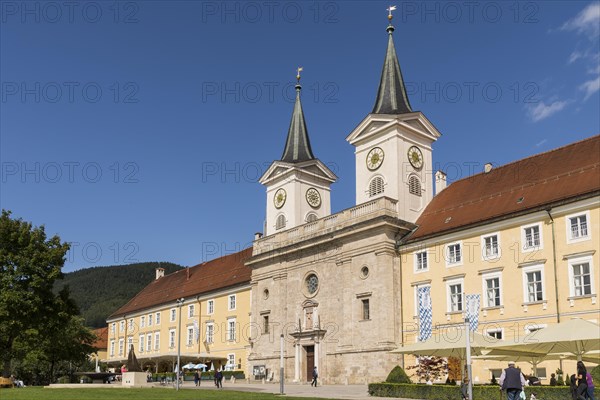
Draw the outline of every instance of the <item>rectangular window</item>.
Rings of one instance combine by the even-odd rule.
[[[537,373],[537,377],[540,379],[547,379],[547,369],[544,367],[537,367],[536,369]]]
[[[176,331],[173,329],[172,328],[169,332],[169,348],[171,349],[175,348],[175,337]]]
[[[229,296],[229,310],[235,310],[236,308],[236,295],[234,294]]]
[[[127,356],[130,350],[133,345],[133,336],[128,336],[127,343],[127,347],[125,356]]]
[[[113,335],[115,333],[116,327],[116,323],[112,323],[111,326],[110,331]]]
[[[154,337],[154,350],[157,351],[160,349],[160,332],[155,332]]]
[[[145,327],[145,316],[141,316],[140,319],[140,327],[143,328]]]
[[[152,334],[147,334],[146,341],[146,351],[149,352],[152,350]]]
[[[139,351],[140,353],[144,352],[145,346],[145,335],[141,334],[139,336]]]
[[[133,319],[129,319],[128,324],[128,329],[129,331],[133,330],[134,322],[134,320]]]
[[[584,238],[588,236],[588,230],[587,215],[584,214],[576,216],[569,218],[570,229],[571,235],[571,239],[579,239]]]
[[[492,235],[484,236],[483,239],[483,255],[484,259],[490,258],[494,258],[498,257],[500,252],[499,247],[499,242],[497,233]]]
[[[187,328],[187,336],[186,345],[188,346],[192,346],[193,344],[194,334],[194,330],[193,326]]]
[[[422,288],[427,287],[431,287],[431,285],[427,283],[427,284],[414,285],[414,316],[418,316],[419,314],[419,295],[418,297],[419,289]]]
[[[589,262],[582,263],[572,264],[573,281],[574,296],[581,296],[588,295],[592,294],[591,273],[590,266]]]
[[[125,321],[120,321],[119,326],[120,331],[121,333],[125,331]]]
[[[503,370],[501,369],[494,369],[490,368],[490,372],[491,376],[490,379],[492,376],[497,379],[501,376]]]
[[[369,299],[363,299],[361,300],[362,304],[362,319],[365,320],[369,320],[370,318],[370,308]]]
[[[527,272],[527,285],[528,301],[531,302],[542,301],[543,298],[541,272],[542,271]]]
[[[208,300],[207,303],[207,314],[213,314],[214,312],[214,300]]]
[[[112,340],[110,342],[110,348],[109,353],[111,357],[114,357],[115,353],[115,342],[116,341]]]
[[[453,282],[447,284],[448,296],[448,312],[458,312],[463,310],[463,297],[462,282],[453,281]]]
[[[484,278],[485,284],[485,299],[484,297],[486,307],[496,307],[501,305],[500,290],[500,277],[495,275],[494,277]]]
[[[189,306],[188,304],[188,318],[192,318],[194,317],[195,309],[194,304],[190,304]]]
[[[447,246],[447,255],[446,259],[448,265],[459,264],[462,262],[462,258],[461,245],[460,243],[455,243]]]
[[[269,333],[269,315],[264,315],[263,318],[263,333]]]
[[[487,335],[499,340],[502,340],[503,338],[503,331],[500,327],[500,329],[489,329],[485,331]]]
[[[415,261],[416,271],[424,271],[428,269],[428,258],[426,250],[421,252],[415,253]]]
[[[156,312],[155,317],[156,325],[160,325],[161,323],[161,314],[160,312]]]
[[[228,323],[227,338],[228,341],[235,341],[236,339],[236,320],[234,319],[228,319]]]
[[[227,364],[231,370],[235,369],[235,354],[231,353],[226,357],[228,357]]]
[[[206,325],[206,342],[209,343],[213,343],[214,339],[214,325],[211,323]]]
[[[176,320],[176,309],[174,308],[170,310],[170,322],[175,322]]]
[[[525,227],[523,233],[523,250],[537,249],[541,248],[540,224],[531,226]]]
[[[148,326],[152,326],[153,324],[153,314],[149,314],[148,317]]]
[[[118,355],[121,356],[123,355],[124,347],[124,339],[119,339],[118,348]]]

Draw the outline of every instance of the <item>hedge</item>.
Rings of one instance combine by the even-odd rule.
[[[436,385],[412,384],[378,383],[372,383],[368,385],[368,391],[371,396],[388,397],[399,397],[409,399],[438,400],[460,400],[460,386]],[[572,398],[568,387],[535,386],[537,387],[527,387],[525,390],[528,400],[531,393],[536,393],[537,399],[550,400],[564,400]],[[473,394],[474,400],[491,400],[500,399],[500,391],[498,386],[486,385],[475,385],[473,388]],[[597,388],[595,392],[597,398],[599,392]]]
[[[240,370],[235,371],[223,371],[223,376],[224,380],[229,380],[233,374],[236,380],[239,379],[244,380],[245,376],[244,371]],[[160,382],[164,378],[169,378],[172,382],[175,378],[175,373],[163,373],[153,374],[152,378],[154,382]],[[214,380],[214,371],[207,371],[201,373],[201,380]],[[184,381],[194,381],[194,372],[184,372]]]

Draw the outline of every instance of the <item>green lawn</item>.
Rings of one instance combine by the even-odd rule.
[[[183,389],[178,392],[173,389],[163,388],[125,389],[118,388],[62,389],[45,389],[41,387],[26,387],[28,388],[10,389],[0,389],[0,400],[134,400],[138,399],[143,400],[218,400],[226,399],[229,400],[273,400],[282,397],[271,394],[242,392],[238,392],[226,390],[221,391],[215,390],[193,390]],[[285,396],[285,400],[306,400],[306,398],[290,397]]]

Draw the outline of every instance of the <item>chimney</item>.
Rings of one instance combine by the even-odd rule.
[[[491,171],[493,167],[492,163],[486,163],[484,166],[484,173],[486,173],[486,174],[490,172]]]
[[[439,170],[435,173],[435,183],[436,195],[438,194],[447,187],[447,175],[443,172]]]
[[[258,240],[262,238],[263,234],[259,232],[256,232],[254,235],[254,240]]]
[[[190,268],[188,268],[190,267],[186,268],[186,280],[189,280],[190,276]]]
[[[156,274],[156,278],[155,279],[157,280],[164,276],[165,271],[164,268],[158,267],[155,270]]]

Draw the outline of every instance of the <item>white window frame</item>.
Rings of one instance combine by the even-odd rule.
[[[414,317],[419,316],[419,308],[418,289],[420,288],[429,287],[430,289],[430,295],[431,293],[431,284],[429,283],[424,283],[426,284],[414,285]]]
[[[151,352],[152,350],[152,333],[148,333],[146,336],[146,352]]]
[[[157,325],[157,326],[161,324],[161,312],[156,312],[155,315],[155,325]]]
[[[414,272],[416,273],[420,273],[429,271],[429,254],[427,250],[422,250],[414,253]],[[418,268],[421,264],[419,260],[420,255],[425,255],[425,267],[423,268]]]
[[[110,341],[109,353],[110,357],[114,357],[115,355],[115,341],[116,340],[112,339]]]
[[[153,325],[153,314],[151,313],[149,314],[148,314],[147,318],[147,322],[149,327]]]
[[[543,249],[543,243],[544,245],[543,236],[543,232],[542,230],[543,226],[541,222],[530,224],[521,226],[521,252],[526,253],[537,251]],[[539,245],[527,246],[527,240],[526,229],[534,228],[537,227],[539,234]]]
[[[486,335],[491,337],[496,338],[496,337],[489,334],[493,333],[500,333],[501,338],[497,340],[503,340],[505,339],[504,332],[504,328],[488,328],[490,329],[485,329],[485,331],[484,331]]]
[[[235,359],[235,353],[228,353],[227,356],[227,364],[233,366],[232,369],[235,369],[235,364],[236,366]],[[234,362],[231,362],[232,361]]]
[[[206,343],[214,343],[214,323],[207,323],[206,326],[206,337],[205,339]]]
[[[170,311],[170,322],[175,322],[177,318],[177,309],[175,308],[171,308]]]
[[[210,315],[214,314],[215,302],[215,300],[213,299],[211,299],[207,301],[207,314]]]
[[[140,328],[144,328],[145,326],[145,316],[140,316]]]
[[[483,300],[484,308],[501,307],[504,305],[503,298],[503,291],[502,272],[491,272],[489,273],[482,274],[482,288]],[[499,300],[500,304],[498,305],[493,304],[493,305],[489,304],[489,299],[487,294],[488,290],[487,281],[491,279],[498,279],[499,285]]]
[[[565,216],[565,219],[567,243],[572,244],[570,243],[575,243],[583,241],[591,240],[592,236],[592,230],[591,223],[590,214],[589,210],[587,211],[580,212]],[[585,215],[586,221],[586,230],[587,235],[574,238],[572,234],[571,223],[571,219],[574,218],[580,217]]]
[[[228,309],[229,311],[236,310],[237,304],[237,295],[235,294],[233,294],[228,296]],[[233,303],[232,302],[233,299]],[[233,308],[232,306],[233,305]]]
[[[194,317],[195,309],[195,304],[189,304],[188,307],[188,319]]]
[[[113,334],[115,333],[116,329],[116,323],[114,322],[112,323],[111,324],[110,332]]]
[[[502,252],[501,247],[500,232],[495,232],[480,236],[481,238],[482,260],[485,261],[496,260],[500,258]],[[497,252],[496,254],[488,255],[487,253],[486,240],[495,237],[497,244],[496,243]]]
[[[128,325],[128,330],[133,330],[134,323],[134,319],[132,317],[130,320],[129,318]]]
[[[593,258],[590,254],[586,256],[574,257],[567,259],[568,269],[569,283],[570,297],[583,297],[592,296],[596,294],[595,282],[594,271]],[[590,287],[591,293],[587,294],[577,295],[575,294],[574,269],[575,265],[585,264],[586,262],[589,266],[590,272]]]
[[[145,334],[139,334],[139,352],[142,353],[144,352],[145,348]]]
[[[159,333],[158,331],[154,333],[154,349],[155,351],[159,351],[160,349],[160,331]]]
[[[228,318],[227,321],[227,340],[232,342],[236,340],[237,332],[237,325],[236,318]]]
[[[133,335],[129,335],[127,339],[127,347],[125,351],[125,356],[128,356],[128,352],[133,344]]]
[[[194,343],[194,327],[192,326],[187,326],[186,333],[186,346],[192,346]]]
[[[123,320],[119,322],[119,330],[120,332],[124,332],[125,330],[125,321]]]
[[[544,264],[537,264],[522,268],[523,297],[524,304],[529,304],[541,302],[546,301],[547,297],[546,296],[546,290]],[[542,295],[542,300],[529,301],[529,296],[527,274],[532,272],[536,272],[541,270]]]
[[[176,344],[176,330],[174,329],[170,329],[169,332],[169,349],[171,349],[175,348]]]
[[[446,267],[453,267],[463,265],[464,253],[464,249],[462,241],[456,241],[458,242],[454,242],[446,244],[444,248],[444,256],[446,263]],[[450,253],[450,247],[452,247],[453,246],[458,246],[460,250],[460,260],[453,262],[451,262]]]
[[[447,313],[461,313],[465,312],[465,297],[464,295],[465,291],[464,282],[464,278],[457,278],[459,279],[454,279],[446,281],[447,307]],[[460,294],[461,298],[460,305],[460,310],[452,310],[452,298],[451,287],[456,285],[460,285],[460,290],[461,290]]]
[[[122,338],[120,338],[118,342],[118,355],[121,356],[124,354],[124,339]]]

